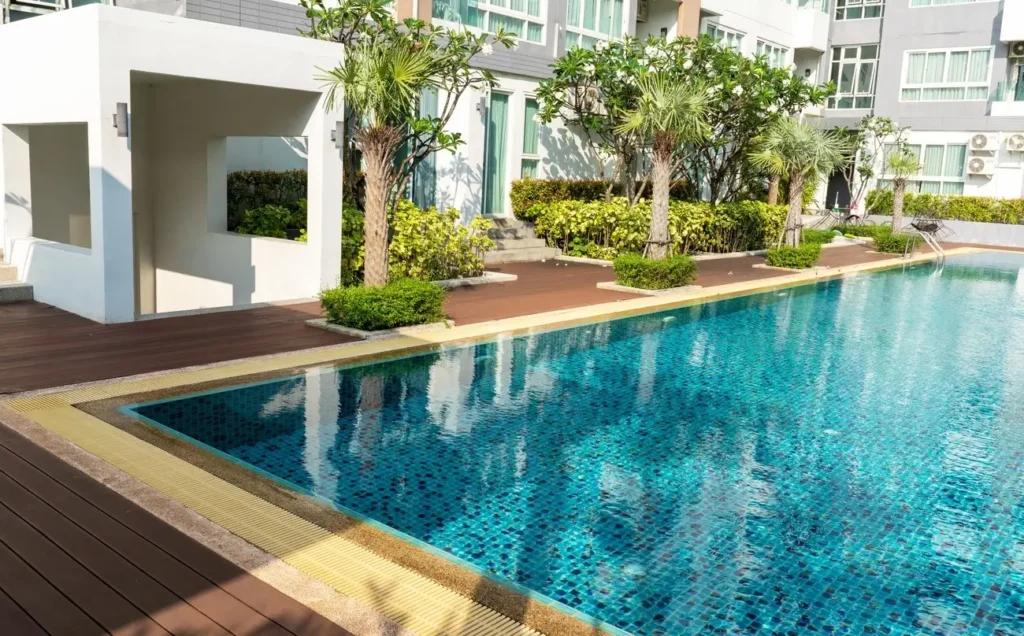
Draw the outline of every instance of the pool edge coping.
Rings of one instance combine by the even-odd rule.
[[[578,324],[629,317],[712,301],[936,260],[937,254],[919,254],[908,259],[896,258],[705,288],[675,295],[644,297],[461,326],[450,329],[367,342],[349,343],[257,358],[57,388],[5,397],[0,403],[21,414],[240,537],[349,596],[362,600],[358,595],[348,594],[317,573],[317,564],[303,561],[303,549],[283,550],[273,536],[254,537],[251,520],[218,514],[217,507],[221,499],[245,500],[248,506],[283,523],[291,516],[331,536],[321,536],[325,542],[348,541],[198,467],[77,408],[75,404],[127,397],[156,390],[178,388],[301,367],[362,361],[371,362],[417,352],[497,338],[570,327]],[[407,585],[419,576],[442,597],[458,596],[467,633],[536,634],[536,629],[505,615],[376,553],[372,556],[399,569],[391,572]],[[421,604],[401,601],[400,625],[424,633],[440,633],[452,616],[439,617]],[[181,489],[167,473],[180,478],[181,482],[202,483],[213,495],[205,500]],[[958,247],[947,252],[947,256],[1010,251],[983,247]],[[379,611],[371,598],[368,606]],[[294,552],[299,558],[286,558]],[[301,530],[316,533],[311,527]],[[369,572],[370,580],[378,573]]]

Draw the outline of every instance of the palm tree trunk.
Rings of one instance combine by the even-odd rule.
[[[374,144],[369,144],[362,149],[366,160],[366,182],[364,234],[365,238],[364,285],[368,287],[382,286],[387,284],[388,267],[387,216],[387,172],[390,167],[390,161],[385,158],[387,150]]]
[[[803,197],[803,192],[805,176],[801,171],[795,171],[790,174],[789,191],[789,212],[787,216],[784,237],[784,245],[795,247],[799,246],[800,238],[800,228],[802,219]]]
[[[671,145],[656,139],[653,150],[652,181],[653,190],[651,227],[646,249],[646,257],[653,259],[664,259],[668,254],[668,243],[669,239],[668,222],[669,195],[671,172]]]
[[[892,231],[895,233],[901,230],[903,222],[903,211],[905,196],[906,184],[906,180],[902,179],[896,179],[893,183],[894,188],[893,197],[892,220]]]
[[[779,176],[772,176],[769,185],[767,197],[767,203],[770,205],[775,205],[778,203],[778,199],[781,177]]]

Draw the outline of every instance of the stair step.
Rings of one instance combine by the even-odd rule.
[[[560,250],[556,248],[540,247],[536,248],[517,249],[507,250],[499,250],[488,252],[484,255],[484,259],[485,265],[493,265],[505,263],[524,262],[540,261],[554,258],[560,255]]]
[[[526,227],[525,221],[511,217],[488,217],[496,228],[509,229],[517,229]]]
[[[15,282],[19,280],[17,267],[13,265],[4,265],[0,264],[0,283]]]
[[[529,249],[546,247],[546,243],[544,239],[532,238],[520,238],[516,239],[501,239],[495,241],[497,250],[506,250]]]
[[[0,283],[0,304],[28,301],[32,301],[34,297],[32,285],[24,283]]]
[[[515,228],[499,228],[495,227],[488,230],[488,236],[493,239],[520,239],[535,238],[532,229],[527,227]]]

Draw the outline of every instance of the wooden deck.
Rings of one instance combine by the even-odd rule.
[[[0,426],[0,633],[21,636],[41,634],[88,636],[99,634],[165,635],[170,634],[220,635],[231,634],[346,636],[350,633],[258,579],[6,427]]]
[[[346,337],[308,327],[303,322],[319,315],[318,303],[311,303],[162,319],[104,326],[40,303],[0,304],[0,395],[12,393],[285,352],[352,341]],[[610,267],[553,261],[503,265],[492,269],[518,275],[518,281],[455,289],[450,294],[445,308],[456,324],[467,324],[633,298],[632,294],[596,289],[597,282],[615,280]],[[703,287],[783,276],[788,272],[750,267],[765,260],[761,256],[700,261],[697,283]],[[888,255],[868,253],[868,248],[853,246],[824,249],[820,265],[839,266],[885,259]]]

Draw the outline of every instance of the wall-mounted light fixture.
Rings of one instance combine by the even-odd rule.
[[[128,128],[128,105],[124,102],[118,102],[116,105],[116,112],[113,116],[113,124],[117,131],[117,137],[128,137],[129,133]]]

